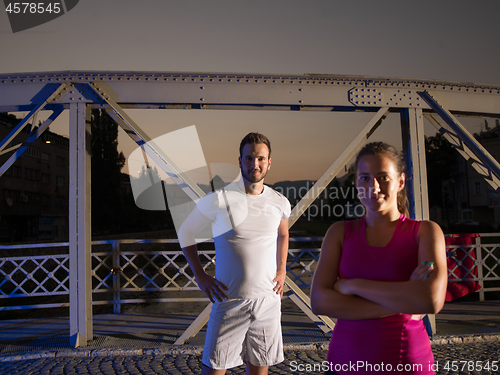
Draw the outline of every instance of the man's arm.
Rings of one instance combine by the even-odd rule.
[[[277,268],[276,277],[272,280],[276,285],[273,290],[282,297],[283,293],[284,282],[286,277],[286,265],[288,253],[289,242],[288,218],[281,221],[278,228],[277,247]]]
[[[183,252],[194,274],[197,283],[199,287],[209,298],[212,303],[216,300],[222,301],[227,298],[227,295],[223,292],[228,290],[226,285],[207,274],[203,268],[198,256],[198,252],[195,235],[203,230],[210,221],[200,210],[196,207],[184,222],[180,228],[178,234],[179,241]]]

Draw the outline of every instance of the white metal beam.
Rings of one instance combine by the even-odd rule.
[[[205,194],[180,168],[176,166],[172,159],[168,157],[166,153],[154,143],[154,142],[128,115],[117,103],[115,99],[102,87],[102,83],[96,82],[89,84],[100,97],[104,100],[120,119],[119,124],[124,130],[143,150],[178,186],[196,203]]]
[[[421,109],[408,108],[402,111],[402,132],[403,152],[405,156],[407,178],[407,189],[410,206],[409,209],[411,218],[418,220],[428,220],[429,216],[426,163],[425,154],[425,144],[423,118],[423,114]]]
[[[174,343],[174,345],[183,345],[189,338],[193,337],[207,324],[213,303],[210,302],[192,323]]]
[[[484,165],[470,148],[455,134],[444,124],[442,119],[436,113],[425,114],[426,119],[451,143],[462,157],[466,160],[471,159],[471,165],[485,180],[492,188],[496,190],[500,189],[500,179],[494,174]]]
[[[70,224],[69,233],[70,269],[70,344],[75,347],[86,346],[88,341],[93,339],[92,314],[91,254],[91,166],[90,139],[91,135],[90,118],[90,107],[84,103],[73,103],[70,109],[70,180],[69,203],[69,220]]]
[[[13,129],[7,137],[0,141],[0,152],[4,150],[9,143],[21,132],[31,119],[36,117],[38,114],[47,104],[56,102],[62,98],[67,92],[70,86],[70,83],[64,83],[59,86],[49,95],[44,99],[39,99],[37,103],[31,110],[27,116]]]
[[[106,91],[111,92],[121,100],[117,101],[124,109],[127,105],[136,108],[177,108],[184,105],[188,108],[212,108],[241,109],[241,105],[248,109],[261,109],[269,106],[276,110],[305,108],[321,110],[328,107],[334,110],[369,110],[386,106],[394,108],[430,108],[415,92],[425,90],[432,90],[446,96],[446,106],[451,111],[459,111],[465,113],[481,113],[500,117],[500,86],[448,81],[384,78],[361,76],[323,75],[267,75],[210,73],[126,72],[100,72],[70,71],[66,72],[32,73],[24,74],[0,74],[0,111],[31,110],[33,98],[49,85],[65,82],[71,82],[77,85],[98,81],[104,82],[107,86]],[[76,92],[67,96],[64,102],[66,108],[73,101],[95,102],[91,96],[80,92]]]
[[[286,275],[285,284],[285,291],[291,290],[292,293],[289,296],[292,301],[325,333],[332,331],[335,325],[336,319],[332,319],[327,316],[321,316],[317,315],[312,312],[310,298]]]
[[[448,140],[457,147],[457,149],[461,155],[467,158],[473,158],[474,161],[472,165],[479,173],[483,175],[490,185],[496,189],[499,189],[500,175],[500,165],[497,161],[474,137],[458,120],[449,110],[441,104],[446,98],[441,99],[440,93],[430,93],[426,91],[419,94],[426,100],[446,126],[442,125],[439,119],[434,116],[427,117],[433,125],[437,127],[440,132],[443,133]]]
[[[402,139],[404,158],[405,156],[407,178],[406,183],[406,190],[408,194],[410,217],[417,220],[429,220],[429,210],[427,177],[423,115],[421,108],[405,108],[401,114]],[[430,325],[431,334],[436,334],[435,314],[426,315]]]
[[[9,151],[16,151],[0,168],[0,178],[8,169],[28,148],[30,144],[40,137],[43,133],[58,116],[62,113],[63,109],[56,109],[42,125],[37,129],[35,133],[30,136],[23,144],[19,144],[9,149],[4,150],[5,153]]]

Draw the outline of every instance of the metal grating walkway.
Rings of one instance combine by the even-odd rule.
[[[120,348],[126,349],[137,348],[159,348],[172,347],[178,335],[166,333],[162,334],[135,333],[133,334],[115,334],[111,336],[94,336],[94,339],[88,342],[86,349],[97,349]],[[70,344],[70,338],[67,336],[48,336],[35,339],[14,340],[0,343],[0,355],[5,354],[25,353],[41,351],[54,351],[66,349],[73,349]],[[283,340],[284,344],[302,344],[322,342],[328,342],[330,338],[329,334],[324,334],[321,330],[314,328],[303,328],[301,329],[287,329],[283,330]],[[202,343],[201,337],[196,339],[197,344]]]

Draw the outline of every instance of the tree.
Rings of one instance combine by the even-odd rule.
[[[120,225],[120,219],[122,216],[120,189],[121,181],[121,170],[125,163],[125,158],[122,152],[118,152],[118,126],[114,120],[102,109],[93,109],[91,115],[91,128],[92,136],[91,140],[92,158],[91,176],[92,184],[91,190],[92,198],[92,223],[94,231],[112,231],[117,229]]]
[[[445,188],[445,182],[451,180],[454,172],[454,168],[457,164],[458,157],[458,153],[452,145],[445,138],[441,133],[436,133],[436,135],[425,138],[426,161],[427,171],[428,194],[429,198],[429,206],[440,206],[444,209],[450,200],[449,192]]]

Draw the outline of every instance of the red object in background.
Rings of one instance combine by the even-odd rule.
[[[449,280],[454,280],[463,278],[468,279],[473,278],[473,276],[477,277],[477,266],[475,266],[476,252],[475,248],[470,247],[475,244],[475,239],[480,234],[473,233],[469,234],[454,234],[445,236],[446,245],[464,245],[464,248],[456,247],[458,248],[447,249],[447,265],[448,269],[454,271],[449,274]],[[445,301],[448,302],[474,292],[478,291],[481,287],[477,281],[455,281],[451,282],[448,282]],[[457,266],[458,261],[462,261],[462,264]],[[454,269],[456,265],[458,268]]]

